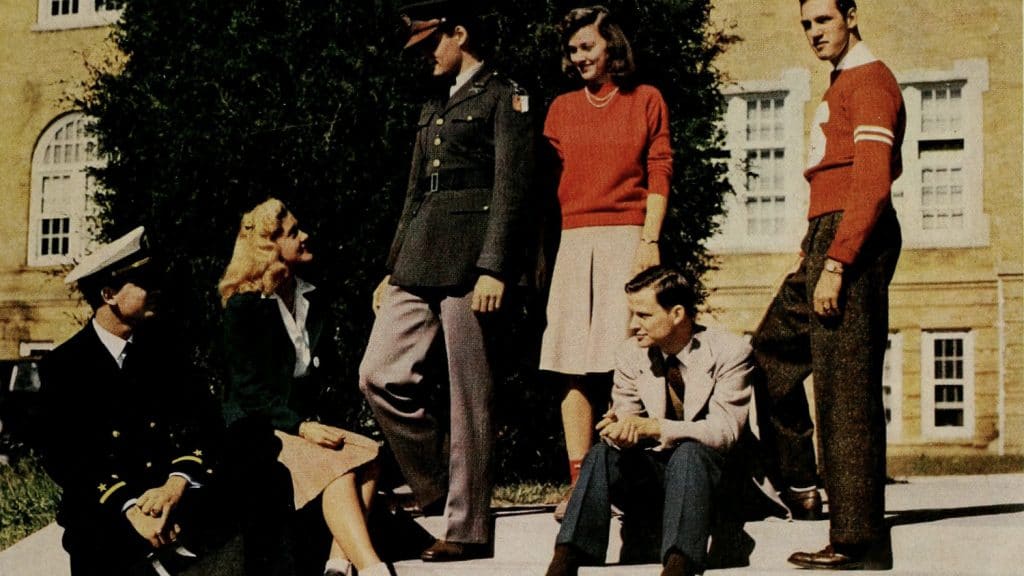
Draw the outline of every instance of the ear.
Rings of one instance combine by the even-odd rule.
[[[847,12],[844,18],[846,25],[848,29],[852,30],[857,28],[857,7],[851,7]]]
[[[687,319],[687,315],[685,309],[682,305],[677,304],[669,310],[669,314],[672,319],[673,325],[677,326],[683,323]]]
[[[464,26],[460,25],[456,25],[452,33],[452,37],[454,37],[459,47],[462,48],[468,40],[469,35],[468,31]]]
[[[112,305],[116,304],[115,297],[117,293],[112,287],[107,286],[102,288],[100,292],[101,297],[105,304]]]

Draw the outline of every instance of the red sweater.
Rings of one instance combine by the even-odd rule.
[[[545,122],[544,134],[558,153],[561,163],[558,195],[561,208],[563,229],[591,226],[642,225],[644,221],[647,193],[668,196],[672,170],[672,161],[667,107],[658,90],[649,85],[641,85],[629,92],[620,92],[613,96],[606,106],[598,108],[589,103],[583,89],[558,96],[552,103]],[[614,87],[610,84],[603,87],[598,97],[607,95]]]
[[[900,149],[905,129],[906,115],[899,86],[890,70],[871,55],[865,46],[859,43],[833,73],[833,81],[817,110],[812,127],[809,167],[804,174],[810,183],[809,219],[835,211],[843,211],[843,218],[828,252],[829,257],[845,264],[852,264],[881,213],[891,203],[890,192],[891,184],[902,172]]]

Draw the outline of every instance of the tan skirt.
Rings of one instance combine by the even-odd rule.
[[[344,442],[338,449],[329,449],[299,437],[276,430],[275,435],[281,440],[282,446],[278,459],[290,472],[294,493],[294,503],[297,510],[315,498],[332,482],[346,473],[372,461],[377,457],[379,446],[374,440],[347,430]]]
[[[547,310],[547,326],[543,335],[540,369],[574,375],[613,371],[616,350],[628,336],[629,312],[624,286],[631,279],[635,253],[641,237],[641,226],[596,226],[563,230],[553,271]]]

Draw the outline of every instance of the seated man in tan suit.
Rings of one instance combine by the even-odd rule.
[[[715,496],[721,487],[727,454],[740,438],[747,421],[754,367],[750,347],[741,337],[695,324],[696,293],[679,271],[659,265],[638,274],[626,286],[635,337],[624,343],[616,360],[612,408],[596,426],[603,440],[588,452],[559,533],[548,576],[574,576],[581,565],[602,564],[607,552],[611,504],[623,510],[623,562],[660,561],[664,566],[662,576],[682,576],[702,573],[707,564],[707,546],[715,513]]]

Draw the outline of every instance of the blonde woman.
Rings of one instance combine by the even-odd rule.
[[[378,473],[376,463],[378,447],[375,441],[317,420],[317,405],[323,386],[321,382],[321,344],[329,347],[331,330],[325,328],[325,309],[314,286],[297,275],[299,268],[314,260],[307,244],[308,235],[300,229],[297,219],[280,200],[270,198],[243,216],[232,258],[218,287],[224,311],[225,342],[229,373],[224,413],[229,429],[241,430],[265,437],[271,432],[280,442],[279,460],[290,472],[296,510],[322,495],[323,516],[334,540],[324,574],[349,574],[353,564],[362,576],[392,574],[375,552],[367,529],[366,517]],[[243,438],[239,441],[259,445],[261,438]]]

